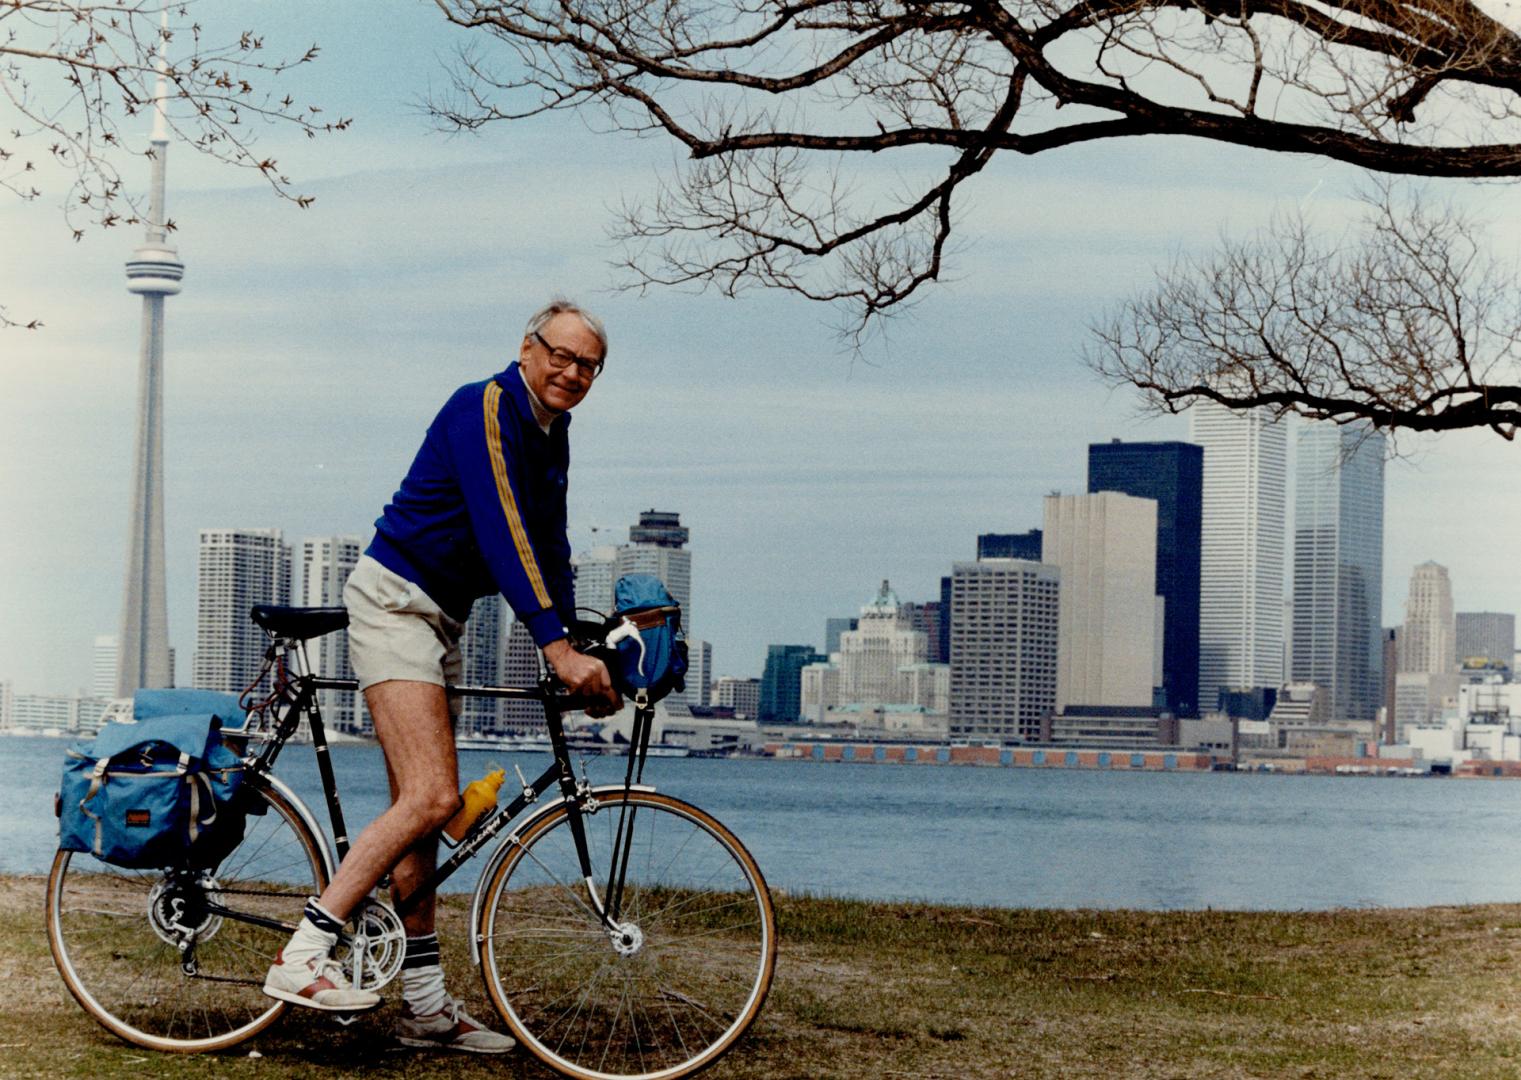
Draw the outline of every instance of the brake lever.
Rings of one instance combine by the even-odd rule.
[[[630,619],[624,617],[620,625],[608,634],[604,640],[607,646],[616,649],[617,644],[622,641],[631,638],[639,645],[639,658],[638,671],[641,677],[645,675],[643,666],[646,654],[646,648],[643,638],[638,629]]]

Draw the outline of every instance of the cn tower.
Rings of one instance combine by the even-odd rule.
[[[166,84],[161,46],[152,135],[152,179],[145,240],[126,264],[128,290],[143,297],[133,491],[119,648],[116,695],[128,697],[138,688],[167,687],[171,681],[165,577],[163,486],[163,350],[165,297],[179,293],[184,267],[168,238],[165,207],[165,170],[169,138],[164,113]]]

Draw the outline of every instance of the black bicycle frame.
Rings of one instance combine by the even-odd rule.
[[[532,688],[472,686],[447,687],[448,692],[459,696],[536,701],[543,707],[553,755],[552,763],[505,806],[491,811],[467,836],[421,887],[393,904],[398,912],[404,914],[433,892],[549,789],[557,785],[565,802],[583,879],[590,883],[595,880],[581,810],[581,795],[564,729],[559,683],[547,676]],[[317,690],[359,691],[357,681],[304,674],[293,677],[295,691],[279,720],[274,737],[266,742],[251,770],[262,775],[272,775],[274,761],[287,740],[297,732],[302,715],[307,718],[340,862],[350,848],[324,726],[317,702]],[[633,820],[626,803],[617,830],[605,899],[591,896],[608,931],[617,930]],[[650,724],[649,710],[636,711],[635,738],[631,740],[625,789],[641,780]]]

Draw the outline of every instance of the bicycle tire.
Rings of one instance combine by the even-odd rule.
[[[267,968],[300,919],[307,898],[319,894],[329,880],[322,845],[287,797],[267,785],[248,783],[243,792],[263,806],[247,818],[244,838],[207,877],[109,866],[86,854],[59,850],[53,862],[46,893],[47,934],[54,961],[68,989],[85,1011],[112,1033],[133,1044],[157,1051],[189,1053],[227,1049],[259,1033],[281,1016],[287,1005],[260,992]],[[168,922],[196,923],[195,974],[186,974]],[[281,929],[196,910],[197,900],[214,895],[224,907],[280,923]]]
[[[777,951],[775,916],[767,887],[754,859],[722,824],[692,805],[654,792],[629,792],[626,805],[635,812],[622,915],[643,938],[636,948],[621,955],[590,909],[565,803],[555,806],[526,823],[487,882],[477,922],[482,972],[490,999],[518,1041],[548,1067],[577,1080],[678,1080],[709,1066],[737,1042],[757,1016],[770,987]],[[614,834],[626,798],[622,789],[598,791],[595,812],[582,812],[595,873],[608,874]]]

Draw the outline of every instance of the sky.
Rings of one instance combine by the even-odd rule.
[[[170,147],[168,203],[186,272],[183,293],[166,301],[166,525],[171,636],[183,678],[195,643],[196,530],[211,527],[280,527],[289,541],[341,532],[366,536],[448,393],[509,363],[526,317],[552,293],[568,293],[605,318],[612,341],[607,368],[573,424],[570,516],[573,547],[622,541],[641,509],[676,510],[692,532],[692,634],[713,643],[716,674],[759,675],[767,643],[822,643],[825,618],[855,613],[887,578],[902,599],[933,600],[953,561],[974,558],[977,533],[1040,527],[1043,495],[1085,490],[1086,446],[1096,441],[1186,438],[1186,421],[1147,414],[1135,393],[1102,385],[1080,362],[1089,327],[1175,257],[1263,227],[1276,209],[1307,208],[1330,230],[1348,220],[1358,173],[1328,163],[1183,140],[1147,139],[995,161],[969,190],[952,277],[858,354],[840,346],[830,311],[787,296],[619,292],[607,228],[621,199],[649,194],[673,155],[662,142],[596,134],[568,113],[459,138],[433,130],[418,104],[457,37],[426,3],[393,5],[382,23],[367,4],[232,6],[267,31],[271,51],[321,42],[321,58],[298,85],[332,114],[355,118],[350,132],[312,141],[271,131],[262,146],[316,203],[301,212],[249,178]],[[54,202],[0,201],[0,303],[44,329],[0,331],[0,677],[21,692],[68,692],[89,684],[93,637],[115,632],[122,602],[141,303],[126,292],[123,265],[141,236],[122,228],[71,241]],[[1430,558],[1450,567],[1457,610],[1521,611],[1516,537],[1521,534],[1521,447],[1475,431],[1407,441],[1386,475],[1384,624],[1400,622],[1411,568]],[[1519,194],[1512,186],[1444,187],[1494,221],[1497,251],[1516,255]],[[147,163],[130,162],[129,180],[147,186]]]

